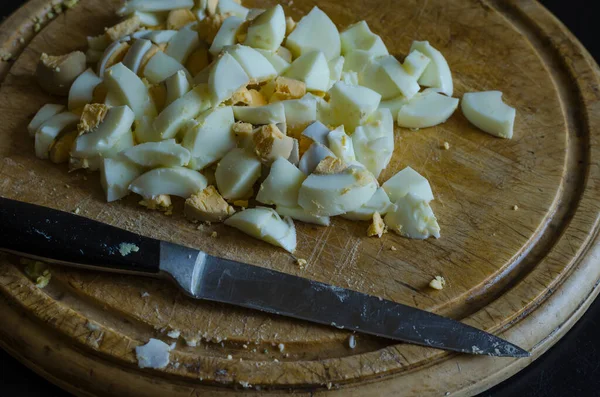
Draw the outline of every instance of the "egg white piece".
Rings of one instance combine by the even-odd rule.
[[[375,192],[368,202],[367,202],[359,208],[355,210],[342,215],[341,216],[346,219],[358,221],[365,221],[372,220],[373,214],[377,211],[380,215],[384,215],[391,211],[395,210],[396,206],[391,202],[387,194],[383,188],[379,187]]]
[[[203,112],[188,128],[183,139],[182,145],[190,150],[191,154],[191,160],[189,166],[194,169],[199,170],[219,160],[236,146],[236,142],[235,137],[232,131],[232,127],[235,122],[233,112],[231,107],[220,107],[209,109]]]
[[[319,51],[313,51],[309,52],[306,52],[291,63],[290,67],[283,73],[283,76],[305,82],[307,90],[316,91],[327,91],[330,86],[330,72],[328,62],[323,52]]]
[[[381,100],[380,94],[366,87],[358,86],[352,86],[342,82],[338,82],[329,90],[330,99],[329,103],[330,107],[330,111],[329,115],[333,125],[344,125],[347,131],[351,133],[354,132],[355,128],[366,121],[369,116],[377,109]]]
[[[447,61],[441,53],[441,52],[431,46],[428,41],[414,41],[412,44],[409,52],[417,50],[430,59],[430,62],[420,77],[418,81],[419,84],[428,87],[439,88],[443,94],[451,97],[453,93],[453,81],[451,72]]]
[[[433,200],[434,196],[430,185],[427,179],[410,167],[407,167],[397,173],[391,178],[386,181],[382,186],[388,195],[390,199],[394,203],[409,193],[413,194],[416,198],[428,202]]]
[[[68,109],[72,111],[76,109],[81,108],[88,104],[92,103],[94,91],[96,88],[102,81],[90,67],[74,81],[69,91],[68,102]]]
[[[232,200],[248,198],[252,193],[252,188],[254,184],[259,178],[261,174],[261,162],[254,154],[241,148],[235,148],[226,154],[219,162],[215,174],[218,190],[224,198]]]
[[[364,124],[356,128],[352,136],[353,148],[357,160],[367,168],[371,173],[377,177],[381,174],[382,170],[386,168],[390,161],[394,150],[394,121],[391,113],[388,109],[382,108],[372,113]]]
[[[187,198],[193,194],[204,190],[207,186],[207,179],[200,173],[185,167],[167,167],[163,168],[157,168],[143,174],[130,183],[129,190],[142,196],[148,200],[158,195],[164,194]]]
[[[363,20],[348,27],[340,34],[341,42],[341,52],[344,55],[353,50],[363,50],[374,56],[381,56],[388,55],[389,53],[382,39],[371,31],[367,23]]]
[[[461,107],[464,115],[470,122],[483,131],[495,136],[508,139],[512,139],[516,112],[515,108],[506,105],[502,100],[502,92],[498,91],[489,91],[485,92],[477,92],[464,94]]]
[[[291,253],[295,252],[296,246],[296,232],[294,224],[291,218],[287,217],[282,219],[276,211],[270,208],[262,207],[257,207],[235,213],[224,222],[226,225],[234,227],[243,232],[253,237],[282,248]]]
[[[446,96],[432,91],[420,93],[408,101],[408,103],[400,108],[397,115],[397,122],[399,126],[407,128],[426,128],[435,126],[446,122],[455,111],[459,103],[459,99]]]
[[[114,107],[109,109],[103,121],[94,129],[88,133],[81,135],[76,139],[72,152],[72,157],[83,158],[88,158],[103,154],[110,149],[124,136],[128,134],[131,135],[131,130],[135,117],[133,111],[127,106]]]
[[[49,156],[49,151],[52,144],[61,132],[70,128],[74,128],[79,120],[79,116],[69,112],[63,112],[53,116],[43,123],[41,125],[35,133],[35,153],[38,158],[43,159],[47,159]]]
[[[240,45],[236,45],[234,46],[226,47],[225,51],[234,57],[242,67],[249,77],[252,82],[261,82],[272,79],[277,76],[277,72],[271,63],[258,51],[251,47]]]
[[[230,98],[234,93],[242,87],[245,87],[250,81],[249,77],[237,60],[231,54],[225,53],[219,58],[218,58],[210,70],[208,82],[210,90],[213,106],[216,106],[225,100]]]
[[[191,156],[189,150],[180,145],[173,139],[169,139],[159,142],[151,142],[140,144],[126,150],[122,153],[123,157],[130,162],[140,166],[150,168],[176,166],[186,166],[189,162]]]
[[[280,157],[271,164],[269,175],[261,185],[255,200],[264,204],[288,207],[293,207],[297,206],[299,189],[306,178],[305,174],[287,160]]]
[[[300,188],[298,201],[300,206],[310,214],[320,216],[334,216],[343,214],[358,209],[370,199],[377,189],[378,185],[377,181],[373,175],[365,169],[357,167],[350,167],[340,173],[336,174],[314,174],[309,175]]]
[[[287,207],[278,205],[275,210],[278,214],[303,222],[317,225],[322,226],[328,226],[331,224],[330,217],[326,216],[318,216],[307,213],[303,208],[298,206],[294,207]]]
[[[426,239],[430,237],[440,238],[440,228],[436,218],[428,202],[423,200],[411,193],[407,194],[395,202],[396,209],[387,213],[384,220],[389,229],[404,237],[414,239]]]
[[[30,137],[34,137],[36,132],[42,124],[49,120],[54,116],[60,113],[65,109],[65,105],[55,104],[46,104],[40,108],[29,124],[27,128]]]
[[[311,174],[320,162],[327,157],[334,157],[335,159],[335,154],[328,148],[324,145],[315,141],[303,155],[299,162],[299,168],[303,173],[307,175]]]
[[[197,30],[193,29],[193,24],[181,28],[171,39],[164,53],[183,65],[191,53],[197,49],[200,45],[200,41]]]
[[[191,88],[188,77],[184,71],[180,70],[165,80],[166,91],[167,93],[165,104],[165,106],[168,106],[176,100],[184,96]]]
[[[138,177],[144,172],[144,168],[125,159],[105,158],[102,162],[100,169],[101,179],[101,185],[105,193],[106,201],[111,202],[118,200],[128,195],[130,192],[128,188],[132,181]]]
[[[283,41],[285,36],[286,28],[285,15],[283,9],[280,4],[268,9],[253,19],[248,28],[247,36],[243,44],[254,48],[272,51],[276,51]]]
[[[213,56],[217,56],[225,47],[234,45],[236,42],[236,36],[241,26],[244,21],[242,18],[235,16],[231,16],[224,20],[215,37],[209,49],[209,51]]]
[[[284,105],[280,102],[275,102],[267,105],[254,107],[246,106],[233,106],[233,110],[236,120],[256,125],[262,125],[284,123],[286,122],[285,111]]]
[[[197,86],[192,90],[166,107],[154,121],[152,125],[156,134],[161,139],[167,139],[174,138],[177,134],[186,124],[190,119],[196,117],[197,115],[211,106],[211,98],[209,90],[207,86],[202,84]]]
[[[293,31],[287,38],[285,46],[292,51],[293,55],[297,58],[309,52],[318,50],[324,53],[327,60],[333,59],[341,55],[341,41],[339,32],[336,26],[331,20],[327,14],[315,6],[308,14],[301,18]]]

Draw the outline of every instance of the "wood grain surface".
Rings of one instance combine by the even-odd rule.
[[[183,218],[179,201],[172,217],[143,210],[134,196],[110,205],[104,202],[98,174],[68,173],[67,168],[34,158],[33,144],[24,127],[44,103],[65,101],[43,93],[32,76],[40,53],[59,54],[86,47],[86,36],[102,33],[103,27],[116,22],[117,1],[82,0],[75,8],[44,25],[41,31],[34,35],[31,17],[47,13],[50,1],[32,0],[0,26],[0,44],[16,61],[0,63],[0,195],[63,210],[81,209],[79,214],[149,236],[198,248],[214,254],[368,293],[452,317],[501,336],[533,352],[531,360],[464,356],[360,335],[356,349],[348,348],[348,332],[188,298],[164,281],[52,268],[52,282],[43,290],[36,288],[24,275],[16,257],[0,255],[0,311],[5,323],[0,329],[0,345],[43,375],[78,395],[233,395],[260,389],[276,396],[294,391],[299,394],[437,396],[475,394],[503,380],[546,351],[579,318],[597,294],[600,271],[598,244],[598,140],[600,123],[598,69],[591,57],[559,21],[534,0],[333,1],[294,0],[282,5],[295,19],[317,4],[341,27],[364,18],[396,57],[404,57],[413,40],[428,40],[444,53],[452,69],[457,98],[465,92],[497,89],[504,92],[504,101],[518,109],[513,140],[496,139],[472,127],[459,110],[442,126],[416,131],[397,128],[393,160],[381,176],[382,181],[409,164],[431,181],[436,199],[432,204],[443,232],[440,240],[414,241],[388,233],[381,239],[366,238],[366,223],[336,219],[329,228],[298,224],[298,257],[308,259],[308,267],[299,269],[291,255],[218,224],[198,230]],[[153,337],[168,341],[167,331],[182,331],[165,370],[139,370],[133,349]],[[426,286],[435,275],[443,275],[449,284],[440,292]],[[250,6],[267,6],[271,1],[251,1]],[[443,150],[443,142],[450,142],[451,150]],[[208,238],[216,230],[219,238]],[[283,353],[275,346],[285,344]]]

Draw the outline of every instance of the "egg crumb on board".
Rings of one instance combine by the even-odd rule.
[[[25,265],[24,271],[28,278],[32,280],[38,288],[45,288],[51,280],[51,273],[46,263],[40,261],[32,260],[25,258],[21,258],[20,263]]]
[[[194,9],[179,8],[153,12],[144,8],[143,1],[127,2],[120,15],[123,19],[89,42],[89,52],[100,65],[87,71],[94,83],[85,87],[85,106],[63,110],[79,117],[77,134],[92,136],[94,159],[73,157],[69,148],[80,142],[74,131],[49,122],[41,127],[51,141],[46,154],[41,149],[38,156],[56,163],[69,162],[69,169],[106,169],[104,163],[119,162],[103,187],[112,190],[118,185],[124,196],[130,192],[141,193],[131,181],[164,164],[138,170],[119,155],[134,145],[171,140],[181,154],[177,165],[193,175],[193,186],[183,190],[172,181],[156,179],[156,195],[143,194],[142,206],[172,214],[171,196],[183,196],[185,216],[191,221],[226,221],[233,216],[237,220],[228,223],[253,236],[286,249],[295,248],[296,232],[292,217],[309,223],[315,216],[328,219],[319,225],[330,225],[329,216],[356,214],[373,216],[367,235],[382,237],[388,227],[405,238],[440,238],[439,226],[432,210],[433,193],[426,179],[419,174],[400,171],[402,183],[382,186],[389,203],[389,209],[368,204],[379,186],[377,180],[389,164],[394,151],[395,125],[420,131],[444,123],[458,107],[458,98],[454,98],[452,75],[443,55],[427,41],[413,41],[404,62],[389,54],[384,42],[363,22],[338,29],[333,23],[319,23],[312,11],[297,22],[278,7],[265,10],[246,9],[214,0],[203,1]],[[503,102],[499,90],[465,94],[462,109],[470,123],[493,136],[512,138],[515,110]],[[41,72],[62,74],[58,86],[50,87],[39,81],[45,90],[82,90],[62,73],[86,67],[82,52],[63,55],[41,55]],[[263,199],[277,210],[252,212],[239,218],[232,206],[255,210],[260,206],[255,199],[265,183],[272,185]],[[299,171],[298,178],[272,173],[272,163],[281,158]],[[287,232],[280,235],[254,233],[266,219]],[[108,108],[128,107],[133,117],[114,121],[108,116]],[[175,127],[167,132],[153,128],[162,117]],[[356,50],[370,54],[364,61],[355,61],[348,55]],[[304,137],[302,128],[313,128],[320,123],[318,136]],[[54,4],[50,12],[56,16],[68,7],[67,2]],[[173,84],[164,81],[178,71],[187,77]],[[397,98],[402,98],[401,108],[389,105]],[[231,158],[244,162],[242,167],[224,160]],[[344,73],[355,73],[355,80],[342,78]],[[161,64],[155,64],[148,70],[151,59],[161,59]],[[242,151],[245,156],[227,156],[236,150]],[[318,41],[310,35],[318,27]],[[203,139],[188,139],[192,132]],[[443,142],[443,149],[450,150],[450,143]],[[199,33],[186,36],[188,29]],[[329,22],[326,13],[318,17]],[[127,168],[128,175],[117,174]],[[207,122],[211,114],[219,114]],[[298,259],[301,268],[307,265]]]
[[[380,239],[387,231],[387,227],[384,222],[379,212],[374,212],[372,220],[372,223],[369,227],[367,231],[367,236],[371,237],[376,236]]]
[[[440,276],[435,276],[435,278],[430,281],[429,286],[430,288],[438,290],[442,290],[445,286],[446,285],[446,281],[444,277]]]
[[[348,338],[348,344],[350,349],[352,349],[356,348],[357,343],[356,338],[354,334],[351,334]]]
[[[139,204],[145,207],[150,210],[167,211],[172,210],[172,204],[170,196],[165,194],[161,194],[156,196],[149,199],[140,200]]]
[[[173,348],[173,347],[158,339],[151,338],[146,344],[135,348],[136,358],[138,362],[138,366],[141,368],[145,368],[162,369],[167,367],[170,362],[170,352]]]
[[[296,261],[297,264],[300,269],[303,270],[307,265],[307,260],[302,258],[297,258]]]

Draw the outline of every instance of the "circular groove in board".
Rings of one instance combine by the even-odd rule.
[[[430,178],[437,198],[433,205],[442,227],[442,239],[417,243],[388,234],[381,240],[365,239],[366,225],[339,220],[329,229],[299,226],[299,256],[309,258],[309,267],[302,272],[285,253],[217,225],[218,239],[205,238],[213,229],[200,232],[177,215],[171,218],[143,211],[132,197],[115,205],[103,203],[98,181],[93,175],[69,174],[62,168],[36,159],[24,126],[35,110],[52,99],[41,92],[31,76],[40,51],[60,53],[85,46],[85,36],[96,34],[116,19],[112,8],[85,1],[44,28],[19,55],[9,71],[3,62],[0,72],[6,75],[0,91],[0,108],[9,113],[0,127],[1,195],[65,210],[82,209],[83,215],[148,235],[200,248],[212,253],[355,289],[458,318],[480,328],[496,332],[540,355],[574,322],[595,294],[600,271],[592,265],[597,255],[597,169],[590,165],[597,156],[595,136],[599,113],[592,107],[597,98],[597,66],[571,35],[535,1],[401,2],[383,1],[364,17],[396,56],[403,56],[413,39],[428,39],[446,55],[453,70],[458,97],[467,90],[501,89],[518,114],[514,140],[501,142],[470,127],[459,111],[443,126],[417,132],[398,130],[395,155],[383,178],[409,164]],[[126,382],[136,378],[135,385],[188,394],[218,384],[225,390],[240,381],[277,388],[325,387],[329,382],[341,385],[340,393],[376,394],[376,389],[409,391],[415,395],[439,395],[439,391],[461,391],[467,395],[495,384],[528,362],[454,356],[424,348],[359,337],[356,350],[348,350],[345,332],[181,297],[175,288],[163,282],[69,270],[53,269],[54,280],[46,291],[33,288],[13,259],[1,256],[0,289],[10,306],[2,302],[2,309],[26,313],[51,335],[76,341],[73,357],[95,356],[102,367],[126,368],[127,376],[115,386],[107,371],[96,375],[104,381],[92,386],[96,394],[106,394],[109,386],[128,390]],[[190,348],[181,339],[172,357],[182,365],[162,371],[137,371],[133,347],[160,333],[168,323],[189,339],[199,334],[213,340]],[[40,15],[46,2],[33,0],[1,26],[0,39],[16,55],[12,46],[30,22],[23,15]],[[358,0],[342,5],[327,1],[318,4],[340,27],[357,20]],[[428,290],[425,285],[436,274],[443,274],[450,285],[440,293]],[[313,5],[300,1],[285,9],[295,17],[308,11]],[[64,374],[77,369],[64,365],[63,379],[81,390],[83,372],[69,380]],[[56,380],[61,372],[52,373],[45,358],[28,354]],[[101,340],[85,326],[89,321],[101,323]],[[285,343],[289,358],[279,354],[271,342]],[[256,353],[239,345],[258,340]],[[3,330],[2,344],[17,337]],[[449,152],[439,149],[444,140],[452,143]],[[396,26],[406,27],[400,36]]]

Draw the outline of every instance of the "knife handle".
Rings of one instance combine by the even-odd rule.
[[[0,197],[0,250],[48,262],[115,272],[132,273],[140,273],[150,275],[159,273],[160,249],[160,241],[136,234],[74,214]]]

